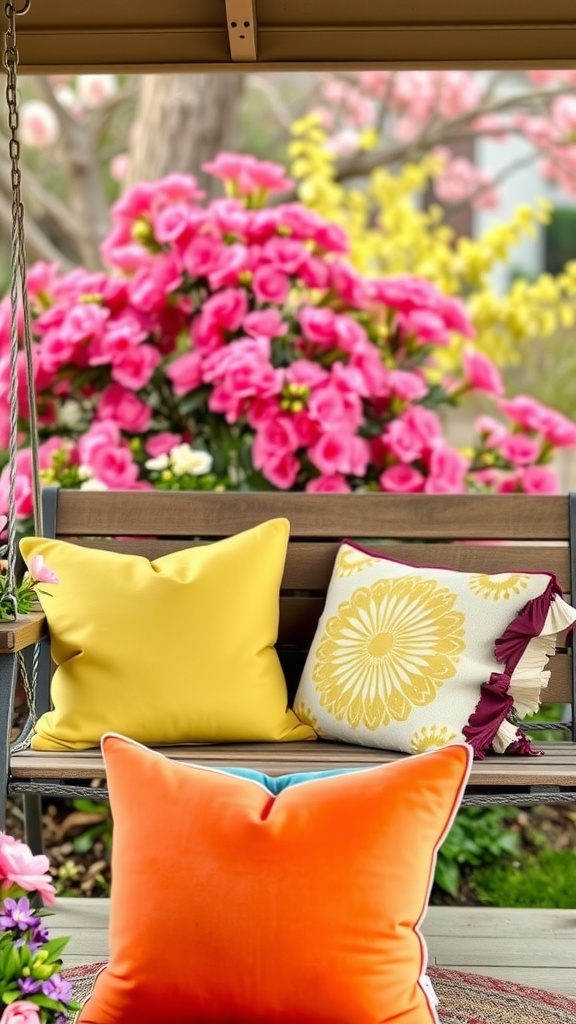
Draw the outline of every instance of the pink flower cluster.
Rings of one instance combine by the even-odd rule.
[[[221,154],[208,169],[226,183],[227,197],[206,204],[194,178],[178,174],[133,187],[112,208],[112,228],[102,248],[110,270],[98,274],[79,269],[63,274],[56,267],[40,263],[30,270],[29,287],[34,314],[35,366],[39,418],[43,435],[40,456],[44,478],[65,486],[105,489],[244,487],[344,491],[362,487],[376,490],[437,493],[473,490],[556,490],[558,482],[547,464],[556,446],[576,444],[576,426],[553,411],[521,399],[504,400],[501,376],[488,358],[474,349],[472,327],[463,303],[417,277],[366,278],[347,262],[348,241],[342,229],[295,202],[266,205],[268,195],[290,186],[281,166],[234,154]],[[437,407],[453,404],[469,390],[490,394],[509,423],[482,428],[466,456],[448,445]],[[30,457],[25,444],[25,396],[22,380],[23,444],[18,456],[17,512],[23,518],[31,512]],[[7,423],[9,318],[6,302],[0,305],[0,424]],[[456,337],[468,339],[460,375],[441,378],[435,355]],[[0,474],[0,510],[7,509],[7,471]]]
[[[464,70],[442,71],[367,71],[345,76],[326,76],[321,87],[321,105],[317,111],[330,135],[329,144],[337,155],[348,156],[362,149],[363,133],[367,127],[377,127],[383,117],[387,117],[389,130],[400,143],[415,143],[426,151],[431,130],[440,143],[444,137],[450,142],[461,133],[463,137],[476,134],[502,143],[511,135],[520,135],[538,151],[541,174],[569,195],[576,195],[576,73],[572,70],[527,70],[528,89],[519,89],[518,104],[513,108],[476,73]],[[501,201],[493,174],[447,147],[442,146],[446,164],[434,179],[434,189],[441,202],[451,205],[466,203],[478,208],[495,208]],[[541,95],[531,96],[530,84],[537,87]]]

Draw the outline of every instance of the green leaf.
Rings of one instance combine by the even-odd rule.
[[[439,887],[452,896],[457,896],[460,884],[461,874],[458,864],[453,861],[446,862],[439,858],[436,869],[435,882]]]
[[[59,937],[50,939],[44,944],[42,948],[48,955],[48,962],[52,963],[59,958],[61,953],[68,944],[71,939],[67,936],[63,937]]]

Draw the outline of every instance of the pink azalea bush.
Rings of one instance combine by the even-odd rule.
[[[267,202],[291,186],[282,167],[247,156],[220,154],[206,169],[225,182],[227,197],[206,204],[194,178],[179,174],[133,187],[112,208],[112,227],[102,249],[108,270],[94,274],[81,268],[62,274],[56,266],[39,263],[30,269],[29,285],[33,316],[35,373],[42,438],[40,460],[44,479],[66,487],[140,489],[272,488],[340,493],[361,488],[384,492],[433,493],[480,491],[552,493],[559,485],[550,463],[556,448],[576,446],[576,424],[528,397],[506,398],[498,369],[474,347],[472,327],[463,302],[440,292],[431,282],[411,276],[367,278],[348,262],[348,239],[341,229],[296,202]],[[474,438],[464,451],[455,450],[446,440],[442,414],[469,392],[483,392],[494,404],[494,416],[480,418]],[[22,445],[18,458],[17,515],[25,519],[31,512],[30,454],[26,446],[26,402],[23,361],[19,368]],[[9,311],[6,299],[0,307],[0,447],[7,447]],[[458,340],[465,345],[459,374],[444,371],[438,355]],[[7,469],[0,476],[0,511],[7,510]]]

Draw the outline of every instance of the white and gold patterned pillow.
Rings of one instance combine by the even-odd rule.
[[[548,683],[547,661],[555,649],[557,634],[576,622],[576,611],[563,600],[556,576],[548,573],[521,573],[475,574],[449,569],[409,565],[344,541],[339,550],[325,604],[296,695],[295,709],[303,708],[321,737],[414,753],[464,740],[472,744],[476,757],[483,757],[487,750],[532,752],[527,738],[506,719],[513,709],[521,718],[539,708],[541,690]]]

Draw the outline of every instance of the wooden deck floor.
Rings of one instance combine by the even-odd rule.
[[[428,944],[430,964],[489,975],[555,991],[576,997],[576,910],[508,910],[484,908],[456,908],[430,907],[423,930]],[[55,916],[47,920],[51,935],[71,935],[71,941],[63,957],[67,966],[105,960],[107,956],[108,899],[60,899]]]

